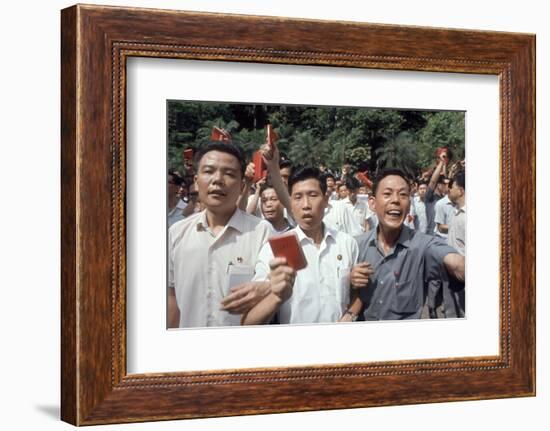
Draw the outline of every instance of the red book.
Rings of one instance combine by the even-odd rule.
[[[268,143],[271,148],[276,148],[276,141],[278,137],[276,133],[273,129],[271,125],[272,124],[267,124],[266,128],[267,140]]]
[[[191,149],[186,149],[183,151],[183,155],[184,161],[191,161],[193,158],[193,150]]]
[[[211,137],[211,141],[231,142],[231,135],[225,130],[214,126],[212,130]]]
[[[254,174],[253,181],[256,182],[263,178],[267,175],[267,168],[263,159],[262,154],[260,151],[256,151],[253,156],[253,162],[255,167],[254,170]]]
[[[285,257],[288,265],[297,271],[306,267],[307,265],[307,261],[298,240],[297,234],[294,232],[291,232],[273,237],[268,240],[270,244],[273,253],[275,257]]]
[[[356,174],[355,177],[366,186],[369,188],[372,188],[372,182],[365,173],[361,172],[360,172]]]

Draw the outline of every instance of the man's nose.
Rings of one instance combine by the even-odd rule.
[[[212,176],[212,182],[215,183],[223,183],[223,176],[221,171],[215,171]]]

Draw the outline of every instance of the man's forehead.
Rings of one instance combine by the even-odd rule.
[[[220,151],[213,150],[205,154],[201,159],[199,165],[223,165],[234,168],[238,169],[240,164],[237,158],[231,154]]]
[[[388,175],[380,181],[379,186],[380,189],[390,188],[393,189],[409,188],[409,184],[408,183],[405,179],[400,176],[396,175]]]
[[[315,190],[321,192],[321,186],[318,180],[314,178],[309,178],[304,180],[296,182],[292,187],[292,194],[299,192],[303,192]]]

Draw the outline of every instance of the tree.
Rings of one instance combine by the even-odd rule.
[[[440,111],[438,112],[429,112],[425,114],[427,121],[426,126],[418,132],[418,162],[421,167],[428,167],[434,164],[434,153],[438,147],[448,147],[452,152],[456,161],[464,158],[465,150],[465,113],[456,111]]]
[[[377,169],[388,168],[399,168],[412,178],[414,177],[418,167],[416,157],[416,153],[411,133],[405,132],[401,132],[394,136],[389,137],[384,145],[376,150],[375,153],[377,157]]]

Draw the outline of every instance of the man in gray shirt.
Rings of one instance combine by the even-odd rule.
[[[364,314],[365,320],[383,320],[416,319],[420,317],[424,301],[425,292],[424,287],[430,279],[440,277],[440,271],[445,270],[452,277],[460,280],[464,280],[464,258],[439,238],[414,231],[403,225],[409,211],[410,203],[410,185],[404,173],[396,169],[387,169],[380,174],[373,186],[373,195],[369,198],[371,207],[377,215],[379,222],[377,229],[356,238],[359,245],[359,263],[352,269],[351,278],[353,288],[359,288],[361,297],[365,305]]]

